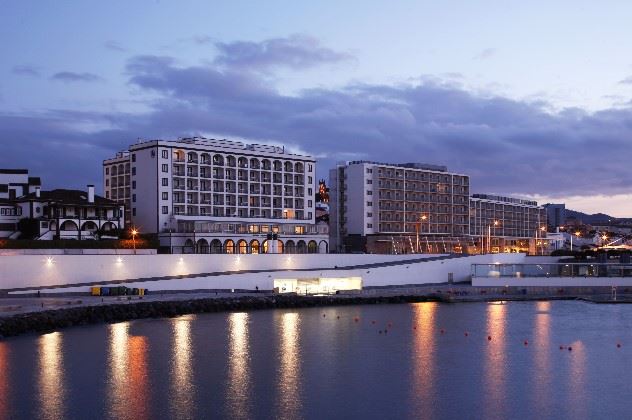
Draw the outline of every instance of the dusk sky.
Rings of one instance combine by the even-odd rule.
[[[101,161],[138,140],[198,135],[260,143],[284,144],[294,151],[318,156],[321,178],[337,161],[362,159],[389,162],[421,162],[446,165],[451,170],[471,175],[471,191],[536,198],[540,202],[566,202],[568,208],[632,217],[632,42],[632,1],[405,1],[231,2],[189,1],[0,1],[0,168],[28,168],[34,176],[42,176],[44,188],[84,188],[89,182],[101,186]]]

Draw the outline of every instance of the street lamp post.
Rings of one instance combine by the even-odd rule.
[[[136,255],[136,244],[135,240],[136,236],[138,233],[137,229],[133,228],[131,232],[133,240],[133,245],[134,255]]]
[[[572,253],[573,249],[573,234],[571,234],[570,237],[570,250]],[[576,238],[579,238],[581,234],[579,231],[574,232],[574,235],[578,237]]]
[[[488,238],[487,249],[487,253],[491,253],[491,229],[492,225],[491,222],[488,226]],[[499,223],[498,220],[494,220],[493,225],[495,230]],[[496,232],[494,229],[494,233],[496,233]]]
[[[420,253],[420,242],[419,235],[421,222],[425,221],[427,218],[427,216],[425,215],[421,215],[419,218],[418,222],[416,224],[416,244],[417,252]]]

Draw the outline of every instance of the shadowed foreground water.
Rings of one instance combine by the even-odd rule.
[[[598,305],[567,301],[504,303],[376,305],[213,314],[75,328],[38,336],[25,336],[0,342],[0,419],[27,418],[155,419],[160,418],[328,418],[630,418],[632,390],[632,305]]]

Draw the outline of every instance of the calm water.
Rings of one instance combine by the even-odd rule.
[[[25,336],[0,342],[0,418],[110,418],[114,419],[197,418],[534,418],[630,418],[632,414],[632,305],[596,305],[574,302],[529,302],[502,304],[481,303],[449,305],[431,303],[265,311],[187,316],[171,319],[148,320],[70,329],[40,336]],[[560,350],[560,345],[572,347],[572,351]]]

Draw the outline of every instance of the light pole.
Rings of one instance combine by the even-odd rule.
[[[487,253],[491,253],[491,229],[492,225],[491,222],[488,226],[488,238],[487,249]],[[494,229],[499,224],[498,220],[494,220],[493,223]],[[495,230],[494,233],[496,233]]]
[[[418,222],[416,224],[416,244],[417,252],[420,253],[420,245],[419,234],[421,226],[420,226],[422,221],[423,223],[427,218],[427,216],[425,215],[421,215],[419,218]]]
[[[133,243],[134,255],[136,255],[136,245],[135,240],[136,236],[138,233],[137,229],[133,228],[131,232],[133,240]]]
[[[573,234],[570,235],[570,250],[572,253],[573,249],[573,237],[574,235],[578,237],[576,238],[579,238],[581,234],[579,231],[575,231],[573,236]]]

